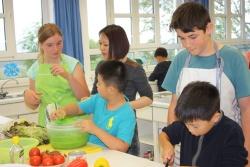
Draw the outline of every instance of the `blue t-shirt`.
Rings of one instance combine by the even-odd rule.
[[[69,74],[70,73],[74,73],[73,72],[77,64],[80,63],[81,67],[82,67],[81,63],[76,59],[67,55],[63,54],[61,54],[62,61],[61,62],[66,64],[68,69]],[[37,73],[39,69],[39,60],[35,61],[29,69],[28,68],[27,75],[30,79],[35,80]]]
[[[87,99],[81,102],[79,102],[79,106],[81,110],[85,113],[89,114],[93,114],[93,121],[97,127],[101,128],[102,129],[113,136],[116,137],[130,145],[134,134],[134,130],[136,121],[135,116],[133,109],[128,102],[118,108],[114,110],[108,110],[107,107],[107,102],[104,98],[99,95],[101,94],[96,94],[91,96]],[[107,147],[101,140],[94,135],[90,135],[89,142],[106,147]]]
[[[244,97],[250,96],[250,73],[247,67],[247,65],[245,59],[241,53],[236,49],[225,45],[224,47],[219,50],[219,55],[223,58],[224,64],[224,68],[223,70],[225,74],[229,79],[233,85],[235,89],[237,99]],[[180,52],[175,58],[170,67],[162,85],[162,87],[169,91],[173,93],[176,93],[176,87],[179,76],[182,69],[184,67],[185,61],[189,54],[187,50],[185,49]],[[190,63],[188,67],[193,68],[210,69],[215,68],[216,64],[216,56],[215,54],[210,56],[205,57],[201,56],[192,56],[191,59]]]

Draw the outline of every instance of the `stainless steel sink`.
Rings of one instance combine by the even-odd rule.
[[[22,102],[24,101],[23,92],[16,92],[14,93],[10,93],[5,96],[5,97],[0,99],[0,104],[6,104],[15,103]]]
[[[9,95],[8,95],[4,98],[12,98],[23,97],[23,94],[11,94]]]
[[[10,99],[14,98],[23,97],[23,93],[10,93],[12,94],[8,94],[4,97],[0,98],[1,99]]]

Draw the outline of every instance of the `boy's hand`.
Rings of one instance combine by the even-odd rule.
[[[163,148],[162,155],[163,162],[164,164],[173,165],[174,160],[174,156],[175,152],[174,151],[174,147],[170,144],[165,144]]]
[[[78,127],[81,127],[82,130],[89,133],[93,134],[94,130],[96,127],[96,126],[91,119],[86,119],[78,123],[77,124]]]
[[[66,116],[66,113],[63,109],[59,109],[54,111],[50,114],[50,118],[51,120],[62,119]]]

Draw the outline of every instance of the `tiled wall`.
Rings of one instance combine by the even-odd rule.
[[[17,61],[1,61],[0,64],[0,80],[4,80],[10,78],[22,78],[27,76],[26,73],[29,68],[33,63],[36,60],[21,60]]]

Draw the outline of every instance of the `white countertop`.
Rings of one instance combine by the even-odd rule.
[[[171,100],[172,95],[171,92],[165,91],[161,92],[155,92],[154,94],[153,101],[154,102],[150,105],[154,107],[167,108],[169,107],[169,104]]]
[[[110,165],[110,167],[164,167],[164,165],[147,159],[135,156],[114,150],[105,149],[100,152],[87,154],[86,153],[86,157],[88,164],[88,166],[92,167],[94,164],[95,160],[99,158],[99,157],[103,157],[109,161]],[[2,125],[12,120],[6,117],[0,116],[0,125]]]
[[[104,150],[98,153],[86,154],[86,158],[88,163],[88,166],[92,167],[94,164],[95,160],[99,158],[99,157],[103,157],[109,161],[110,167],[164,167],[164,165],[144,158],[138,157],[132,155],[117,151],[111,150]]]
[[[6,117],[0,115],[0,125],[2,125],[9,122],[13,120],[13,119]]]
[[[105,150],[103,151],[98,153],[86,154],[86,159],[89,167],[93,167],[94,165],[94,163],[98,158],[103,157],[108,160],[110,167],[164,167],[164,165],[162,164],[147,160],[147,159],[142,158],[134,156],[117,151],[111,150]],[[31,165],[25,164],[20,165],[16,164],[6,164],[4,165],[0,165],[0,166],[9,167],[28,167]]]
[[[167,108],[169,107],[169,103],[168,102],[158,101],[152,101],[154,102],[150,105],[154,107]]]

